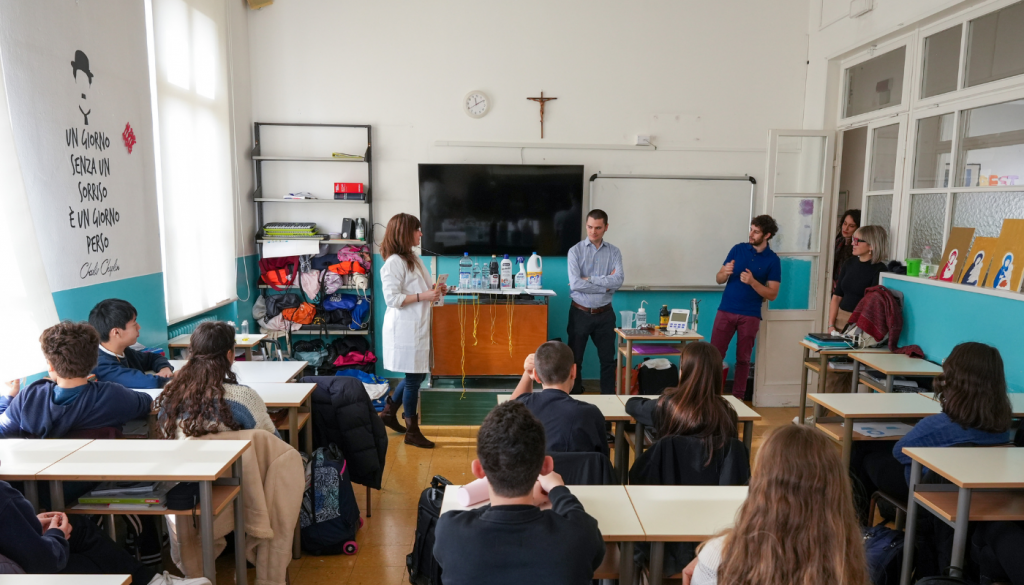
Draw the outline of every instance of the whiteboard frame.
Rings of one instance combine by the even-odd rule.
[[[589,187],[587,191],[587,205],[583,207],[588,210],[583,214],[581,236],[586,238],[586,218],[592,203],[594,183],[597,179],[662,179],[712,181],[743,181],[751,183],[749,217],[752,221],[756,192],[756,179],[750,175],[730,176],[700,176],[678,175],[651,175],[629,174],[608,174],[596,173],[589,178]],[[724,291],[726,285],[714,286],[671,286],[638,284],[627,287],[623,286],[619,291]]]

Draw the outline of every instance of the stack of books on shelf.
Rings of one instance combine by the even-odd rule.
[[[173,486],[175,482],[147,482],[102,482],[98,487],[79,498],[76,509],[156,511],[166,510],[166,496],[169,489]]]
[[[356,155],[340,152],[332,152],[332,158],[337,159],[356,161],[364,161],[366,156],[362,155]]]
[[[270,222],[263,226],[261,232],[261,239],[322,239],[323,235],[317,233],[315,222]]]

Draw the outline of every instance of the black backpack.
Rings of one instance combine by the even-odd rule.
[[[863,529],[863,536],[867,563],[871,580],[874,585],[897,585],[900,581],[900,574],[903,562],[904,533],[886,527],[884,523],[870,528]]]
[[[414,585],[443,585],[440,576],[441,570],[433,555],[435,525],[440,515],[445,486],[453,484],[441,475],[435,475],[431,481],[431,485],[421,493],[418,507],[417,524],[413,551],[407,555],[406,560],[410,583]]]
[[[659,370],[648,367],[638,367],[639,373],[637,374],[639,386],[639,394],[644,395],[660,395],[666,388],[675,387],[679,384],[679,371],[677,366],[673,364],[670,368]]]

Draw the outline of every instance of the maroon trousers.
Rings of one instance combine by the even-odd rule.
[[[737,341],[736,360],[734,371],[733,396],[742,400],[745,394],[750,365],[750,358],[761,322],[759,318],[721,311],[717,311],[713,327],[711,344],[716,347],[724,358],[734,333],[738,335]]]

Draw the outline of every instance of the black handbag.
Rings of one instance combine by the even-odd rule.
[[[301,297],[297,294],[291,293],[276,295],[266,295],[266,318],[270,319],[280,314],[284,309],[295,308],[299,307],[303,301]]]
[[[166,508],[172,510],[190,510],[199,505],[199,486],[198,482],[181,482],[167,492],[166,501]]]

